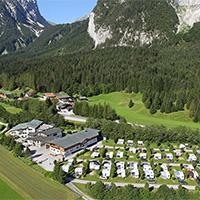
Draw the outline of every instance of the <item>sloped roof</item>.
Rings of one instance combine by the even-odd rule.
[[[100,131],[101,130],[98,130],[89,128],[84,130],[83,130],[73,134],[69,134],[66,136],[62,138],[59,138],[52,141],[49,141],[49,143],[60,146],[61,148],[65,149],[77,144],[80,143],[84,142],[84,140],[94,138],[92,137],[97,137],[99,135]]]
[[[12,131],[15,130],[26,129],[24,128],[31,127],[36,128],[42,124],[43,122],[44,121],[36,120],[35,119],[31,121],[26,123],[19,124],[14,127],[11,129]]]
[[[56,128],[50,128],[52,129],[45,130],[41,132],[38,133],[40,134],[44,134],[48,136],[49,135],[51,135],[57,133],[62,132],[62,129]]]

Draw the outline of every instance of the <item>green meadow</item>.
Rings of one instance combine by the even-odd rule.
[[[56,182],[44,177],[43,175],[35,171],[26,165],[16,158],[10,153],[7,151],[1,146],[0,147],[0,179],[4,181],[11,188],[19,194],[25,199],[69,199],[69,200],[78,198],[78,196],[63,186]],[[4,183],[4,187],[6,187],[5,185]],[[1,195],[0,198],[1,200]]]
[[[194,123],[190,117],[189,116],[189,111],[185,109],[184,111],[180,111],[168,114],[162,113],[158,110],[157,113],[153,115],[150,114],[149,111],[144,105],[142,101],[142,94],[133,94],[122,92],[116,92],[108,94],[103,94],[89,98],[89,105],[101,103],[102,104],[105,102],[110,104],[116,111],[118,115],[125,117],[127,121],[128,122],[136,124],[143,125],[162,124],[170,128],[181,125],[182,126],[186,126],[195,129],[200,128],[200,124],[198,123]],[[129,102],[131,98],[134,102],[134,106],[131,108],[127,107]]]
[[[0,180],[0,199],[4,200],[9,199],[7,200],[11,199],[9,200],[14,199],[19,199],[17,200],[22,199],[23,199],[21,195],[20,195],[16,192],[7,184],[1,179]]]
[[[19,108],[17,108],[4,103],[1,103],[0,101],[0,105],[4,107],[7,111],[13,114],[20,113],[18,112],[23,111]]]

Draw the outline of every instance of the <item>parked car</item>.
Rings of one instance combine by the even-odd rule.
[[[174,160],[167,160],[167,162],[174,162]]]
[[[189,184],[185,181],[181,180],[180,179],[179,184],[185,185]]]
[[[148,179],[147,182],[150,183],[156,183],[156,181],[152,179]]]

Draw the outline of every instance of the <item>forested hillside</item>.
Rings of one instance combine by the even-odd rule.
[[[200,98],[200,69],[199,58],[200,52],[198,35],[196,33],[200,28],[200,24],[196,24],[188,34],[184,35],[178,35],[172,43],[163,44],[162,46],[154,44],[151,48],[140,47],[136,48],[130,48],[126,47],[101,49],[93,51],[84,51],[68,55],[56,56],[46,56],[30,59],[23,59],[19,58],[14,60],[4,57],[0,62],[0,86],[11,90],[17,87],[27,86],[42,92],[48,91],[57,92],[62,90],[70,94],[80,93],[87,96],[97,95],[101,93],[107,93],[117,91],[125,90],[129,92],[139,92],[143,93],[143,101],[146,107],[150,109],[152,115],[160,108],[162,112],[169,113],[185,109],[185,104],[195,122],[200,120],[199,100]]]

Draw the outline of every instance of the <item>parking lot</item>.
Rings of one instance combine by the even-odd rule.
[[[54,166],[53,161],[55,160],[60,161],[58,160],[62,161],[63,159],[64,158],[60,155],[55,156],[51,155],[50,156],[51,152],[50,153],[49,149],[46,149],[46,146],[40,147],[41,148],[34,146],[30,146],[29,149],[31,150],[31,154],[30,158],[39,165],[43,168],[48,171],[53,171]]]

